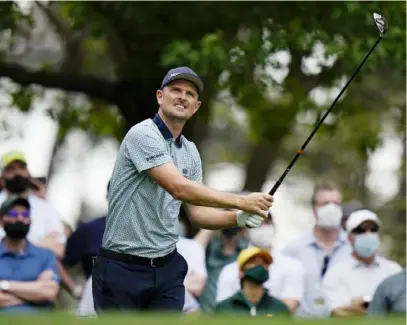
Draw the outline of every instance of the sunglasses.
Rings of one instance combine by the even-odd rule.
[[[29,218],[30,216],[30,212],[28,211],[22,211],[10,210],[7,214],[8,217],[18,218],[16,217],[21,216],[25,218]]]
[[[375,233],[379,232],[379,226],[375,225],[375,226],[370,227],[370,229],[366,229],[360,226],[359,226],[352,231],[352,232],[356,234],[360,234],[365,233],[369,231]]]

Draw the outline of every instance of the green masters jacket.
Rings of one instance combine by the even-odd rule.
[[[253,304],[248,301],[245,296],[242,290],[240,290],[231,297],[225,300],[218,303],[215,309],[215,313],[230,314],[245,314],[253,316],[260,315],[270,316],[279,315],[290,315],[290,311],[288,307],[281,301],[275,298],[270,296],[266,291],[263,296],[257,304]]]

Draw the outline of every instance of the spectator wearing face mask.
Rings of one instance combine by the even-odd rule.
[[[385,278],[401,271],[400,265],[383,257],[377,255],[380,245],[380,237],[379,235],[380,223],[378,216],[373,212],[367,209],[357,211],[352,213],[347,220],[346,227],[352,248],[352,255],[336,264],[328,270],[323,282],[323,289],[328,301],[329,309],[333,316],[356,316],[365,315],[367,310],[368,305],[376,289]]]
[[[268,266],[269,279],[264,282],[264,287],[270,295],[279,299],[287,305],[293,313],[298,307],[304,292],[305,273],[302,264],[297,260],[291,257],[285,255],[281,252],[273,247],[273,240],[275,232],[275,228],[273,224],[272,219],[268,219],[263,225],[258,228],[248,230],[249,246],[263,249],[269,251],[274,261]],[[217,294],[216,301],[219,302],[228,298],[236,293],[240,289],[239,276],[239,269],[238,262],[234,261],[223,268],[219,276],[217,284]]]
[[[57,269],[57,263],[55,255],[48,249],[39,247],[32,245],[26,237],[29,231],[31,224],[31,207],[29,201],[24,198],[10,196],[0,207],[0,222],[5,232],[5,236],[0,244],[0,313],[28,313],[48,310],[53,307],[59,291],[59,275]]]
[[[242,228],[235,227],[237,228],[223,229],[219,236],[215,236],[213,231],[201,230],[194,238],[206,248],[206,267],[208,275],[204,290],[200,298],[200,302],[201,308],[204,312],[208,312],[212,311],[216,304],[217,283],[219,275],[224,266],[236,260],[239,253],[244,249],[248,247],[248,240],[242,235]]]
[[[268,269],[273,260],[268,250],[263,250],[256,247],[251,247],[242,251],[239,255],[237,259],[240,281],[240,289],[231,297],[218,303],[215,309],[215,313],[230,314],[244,314],[252,316],[261,315],[273,316],[274,315],[286,315],[290,314],[288,307],[281,301],[269,295],[263,284],[269,279],[269,273]]]
[[[62,258],[65,252],[65,247],[66,238],[63,224],[58,213],[51,205],[48,201],[40,197],[33,192],[33,182],[36,182],[30,176],[27,166],[26,158],[22,152],[15,151],[4,154],[1,158],[2,176],[1,181],[3,188],[0,194],[0,204],[6,200],[11,195],[22,197],[26,198],[29,202],[31,207],[31,218],[32,222],[27,238],[34,244],[51,249],[55,253],[57,257]],[[0,227],[0,239],[5,236],[4,230]]]
[[[342,208],[341,210],[342,196],[336,187],[330,184],[318,184],[315,188],[312,197],[312,207],[315,217],[316,222],[311,232],[299,239],[289,244],[283,249],[283,253],[300,261],[305,270],[305,285],[304,294],[299,307],[295,314],[300,317],[329,317],[329,310],[322,289],[322,281],[327,270],[334,265],[344,259],[350,256],[351,250],[347,240],[346,235],[341,229]]]

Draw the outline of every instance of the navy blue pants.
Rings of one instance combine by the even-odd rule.
[[[93,266],[92,279],[94,306],[98,314],[104,311],[126,310],[131,311],[158,311],[181,312],[183,308],[185,299],[185,288],[183,283],[188,270],[187,264],[184,258],[176,251],[166,265],[156,267],[149,265],[137,265],[115,260],[102,256],[97,257]]]

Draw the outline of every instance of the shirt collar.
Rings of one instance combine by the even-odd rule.
[[[156,125],[160,131],[163,136],[166,140],[174,138],[171,132],[165,124],[163,120],[161,118],[158,113],[157,113],[152,120]],[[182,134],[180,134],[175,140],[175,145],[179,148],[183,147],[182,146],[182,138],[181,140]]]
[[[2,240],[0,243],[0,257],[8,255],[22,256],[26,256],[33,255],[33,249],[32,244],[28,241],[27,240],[26,246],[24,250],[21,254],[15,254],[14,252],[10,252],[4,244]]]
[[[343,245],[346,244],[347,238],[346,232],[345,232],[341,230],[340,229],[338,238],[335,244],[335,247],[338,247]],[[309,245],[317,247],[319,247],[314,234],[313,231],[306,239],[306,243]]]
[[[352,255],[351,256],[352,264],[354,268],[369,268],[376,267],[380,266],[380,259],[377,257],[379,256],[375,256],[373,263],[368,265],[364,263],[363,263],[358,260]]]

